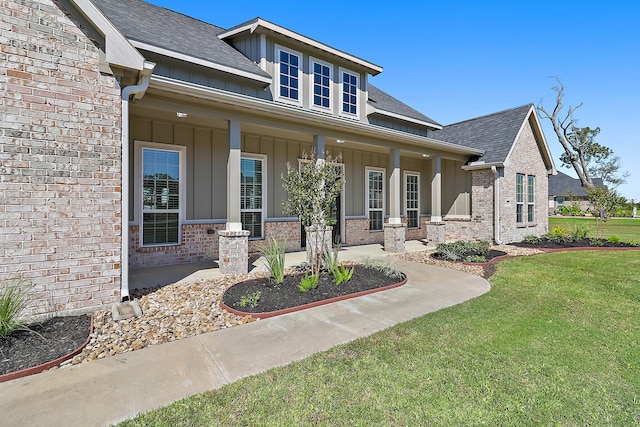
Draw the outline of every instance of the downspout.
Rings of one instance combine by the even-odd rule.
[[[128,273],[129,237],[128,229],[129,215],[129,182],[130,178],[129,163],[130,156],[129,147],[129,100],[132,95],[136,95],[138,99],[142,97],[149,85],[151,73],[156,64],[145,62],[141,77],[139,84],[125,87],[121,93],[122,104],[121,108],[122,126],[121,138],[122,152],[122,176],[121,193],[122,197],[121,208],[121,301],[127,301],[130,299],[129,294],[129,277]]]
[[[502,243],[500,236],[500,210],[499,212],[500,204],[500,199],[499,176],[499,172],[496,166],[491,166],[491,170],[494,174],[494,240],[496,244],[501,245]]]

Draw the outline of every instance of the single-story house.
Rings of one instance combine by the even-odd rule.
[[[300,250],[304,239],[299,220],[283,214],[282,202],[287,196],[280,181],[288,163],[297,164],[306,152],[341,158],[336,168],[344,182],[336,213],[335,238],[345,245],[380,243],[390,252],[402,251],[407,238],[439,242],[458,239],[488,240],[505,243],[548,232],[548,177],[556,171],[533,104],[445,126],[391,96],[372,83],[383,67],[258,17],[228,30],[140,0],[7,0],[0,11],[0,113],[2,117],[0,148],[0,280],[22,279],[33,283],[34,312],[81,310],[129,298],[128,270],[132,268],[215,260],[226,273],[247,271],[247,257],[264,238],[287,238],[287,250]]]
[[[580,179],[572,177],[562,172],[558,171],[555,175],[549,176],[549,189],[548,194],[549,206],[549,215],[556,215],[563,206],[577,204],[584,213],[591,207],[586,191],[582,185]],[[607,188],[601,178],[593,178],[594,185],[599,188]]]

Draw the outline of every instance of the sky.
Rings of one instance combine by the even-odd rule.
[[[539,0],[530,2],[502,1],[410,1],[378,2],[326,0],[322,2],[281,1],[273,2],[246,0],[235,2],[208,0],[146,0],[151,3],[168,8],[224,28],[229,28],[257,17],[261,18],[383,67],[383,73],[370,79],[374,85],[440,123],[445,125],[527,104],[542,104],[550,111],[555,105],[556,94],[552,89],[558,76],[565,88],[564,102],[565,108],[584,103],[574,114],[578,127],[600,127],[601,131],[596,141],[612,149],[622,162],[622,170],[631,174],[626,183],[617,188],[619,193],[629,199],[640,200],[640,28],[640,3],[636,0],[583,1]],[[574,171],[563,167],[559,160],[562,149],[548,120],[543,119],[543,129],[558,170],[576,177]]]

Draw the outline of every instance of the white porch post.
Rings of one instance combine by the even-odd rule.
[[[241,146],[241,140],[240,123],[235,120],[229,120],[229,154],[227,166],[227,215],[226,230],[235,231],[242,230],[240,210],[240,195],[241,191],[240,184]]]
[[[226,275],[231,274],[246,274],[248,270],[248,239],[250,232],[242,229],[240,206],[241,182],[241,130],[240,122],[233,120],[229,120],[229,154],[227,166],[227,220],[225,230],[219,231],[219,266],[222,273]]]
[[[431,222],[442,222],[442,189],[441,156],[435,156],[432,160],[431,190]]]
[[[390,169],[391,171],[389,179],[390,210],[389,224],[401,224],[401,182],[400,159],[400,150],[397,148],[392,148],[390,155]]]
[[[393,148],[390,153],[390,162],[389,166],[391,171],[389,179],[389,199],[390,204],[389,209],[390,216],[388,222],[383,226],[384,230],[384,251],[397,253],[405,251],[406,228],[406,224],[402,223],[401,216],[401,182],[400,159],[400,150],[397,148]]]
[[[319,163],[324,162],[325,158],[325,139],[324,135],[314,135],[313,140],[313,145],[316,155],[317,163]]]

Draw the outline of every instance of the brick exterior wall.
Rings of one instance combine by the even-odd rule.
[[[121,109],[120,92],[115,77],[99,73],[99,51],[55,2],[44,0],[0,1],[0,283],[19,278],[29,285],[32,304],[29,315],[57,311],[75,311],[120,300],[121,246]]]
[[[299,221],[281,221],[279,222],[267,222],[264,224],[265,230],[265,239],[268,243],[273,238],[280,240],[286,239],[287,243],[286,248],[286,252],[301,251],[301,226]],[[266,242],[262,240],[249,240],[249,253],[258,253],[260,243]]]
[[[511,153],[508,164],[504,171],[504,175],[500,179],[500,238],[505,243],[520,241],[527,235],[535,235],[539,236],[548,232],[548,179],[547,172],[531,127],[527,122]],[[521,173],[525,175],[525,206],[524,210],[525,224],[520,225],[516,224],[516,173]],[[526,175],[535,175],[535,194],[534,223],[526,224]]]
[[[406,228],[406,240],[419,240],[426,239],[427,237],[426,225],[429,221],[429,218],[425,217],[419,217],[419,229],[414,229]],[[402,221],[405,225],[407,222],[406,218],[402,218]]]
[[[384,233],[382,230],[378,231],[369,231],[369,219],[347,219],[345,222],[345,244],[348,246],[375,244],[384,244]]]

